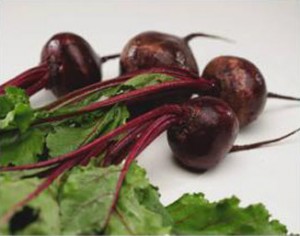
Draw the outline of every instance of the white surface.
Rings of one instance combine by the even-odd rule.
[[[62,31],[75,32],[86,38],[99,54],[103,55],[120,51],[129,38],[140,32],[148,30],[156,30],[183,36],[191,32],[198,31],[217,34],[234,39],[238,43],[232,44],[204,39],[196,39],[190,44],[201,68],[211,59],[220,55],[229,54],[244,57],[252,61],[260,68],[266,79],[269,91],[279,92],[300,97],[300,1],[136,1],[31,1],[21,1],[1,0],[0,5],[0,77],[1,82],[38,63],[40,51],[46,40],[56,33]],[[213,200],[237,194],[243,205],[263,201],[274,217],[287,225],[290,232],[300,233],[300,136],[296,135],[283,142],[255,150],[231,154],[216,168],[204,174],[189,173],[173,163],[164,134],[139,157],[139,162],[145,167],[152,182],[159,187],[163,203],[169,203],[185,192],[204,192],[209,199]],[[300,126],[300,111],[298,103],[275,100],[269,100],[265,110],[259,120],[241,132],[236,143],[245,143],[277,137]],[[118,63],[114,62],[105,65],[104,70],[105,79],[118,74]],[[33,104],[40,104],[49,99],[50,95],[44,92],[33,98]]]

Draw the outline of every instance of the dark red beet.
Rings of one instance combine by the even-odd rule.
[[[185,105],[186,109],[189,111],[185,118],[177,125],[173,125],[167,132],[168,142],[174,154],[175,159],[184,166],[192,170],[201,171],[214,167],[222,159],[223,159],[232,147],[239,130],[239,126],[237,118],[235,114],[232,110],[226,103],[219,99],[211,97],[201,97],[187,101]]]
[[[141,69],[145,69],[155,67],[173,67],[185,69],[195,74],[199,73],[197,64],[194,57],[192,52],[186,41],[182,38],[173,35],[152,31],[139,34],[134,37],[127,43],[122,52],[120,60],[121,72],[122,74],[135,71]]]
[[[205,68],[202,76],[206,79],[215,81],[220,88],[219,97],[228,103],[235,112],[239,120],[240,127],[243,127],[255,120],[264,108],[267,96],[267,91],[265,81],[263,76],[255,65],[246,59],[232,56],[221,56],[212,60]]]
[[[55,95],[59,97],[75,90],[101,81],[101,64],[111,59],[113,59],[119,56],[119,54],[109,55],[100,59],[88,43],[81,37],[72,33],[60,33],[53,36],[46,44],[43,48],[41,56],[41,61],[40,65],[32,68],[11,79],[0,86],[0,94],[5,93],[5,87],[14,86],[24,89],[29,96],[34,94],[44,88],[52,90]]]
[[[49,65],[50,77],[46,87],[52,90],[56,96],[61,96],[69,92],[86,86],[97,82],[101,80],[101,61],[88,43],[81,37],[72,33],[61,33],[55,35],[47,42],[42,51],[41,58],[42,63],[46,63]]]

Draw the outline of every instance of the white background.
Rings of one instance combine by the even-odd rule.
[[[300,1],[136,1],[78,1],[73,0],[31,1],[1,0],[0,5],[0,77],[1,83],[28,68],[38,64],[41,48],[48,39],[57,32],[66,31],[74,32],[86,38],[98,53],[102,55],[119,52],[127,41],[136,34],[148,30],[156,30],[182,36],[196,31],[222,35],[236,40],[236,45],[207,39],[196,39],[192,41],[191,46],[201,69],[214,57],[227,54],[244,57],[254,62],[265,76],[269,91],[300,96]],[[291,232],[300,233],[300,134],[279,143],[255,150],[231,154],[216,168],[203,174],[190,173],[174,164],[164,134],[139,157],[139,161],[147,170],[152,183],[160,188],[162,202],[168,204],[186,192],[204,192],[211,201],[236,194],[242,201],[242,205],[259,202],[263,202],[275,218],[286,224]],[[300,112],[299,103],[276,100],[268,100],[264,113],[257,121],[239,133],[237,143],[247,143],[277,137],[300,126]],[[107,79],[118,73],[118,61],[104,65],[104,75]],[[31,99],[36,106],[54,98],[44,91]]]

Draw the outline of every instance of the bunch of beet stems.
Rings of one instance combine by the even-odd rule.
[[[42,183],[30,194],[6,213],[0,220],[7,222],[16,210],[22,207],[37,196],[44,190],[50,186],[52,182],[61,175],[75,166],[88,164],[91,158],[104,154],[104,156],[101,160],[101,166],[107,166],[113,164],[120,164],[123,160],[124,162],[116,188],[116,192],[113,203],[113,208],[117,201],[119,192],[129,167],[133,160],[154,140],[163,132],[172,126],[181,122],[189,112],[185,108],[187,107],[175,104],[161,106],[131,120],[119,127],[72,152],[57,157],[52,159],[36,163],[17,166],[5,167],[0,167],[0,171],[16,171],[38,169],[42,169],[39,174],[46,176]],[[201,79],[195,80],[187,79],[185,71],[162,68],[152,69],[152,72],[174,74],[178,77],[182,77],[182,80],[175,82],[168,82],[128,92],[88,106],[74,113],[42,120],[37,123],[52,122],[62,120],[68,117],[84,113],[89,112],[121,102],[125,102],[148,91],[155,93],[173,88],[174,84],[176,84],[175,88],[185,88],[190,89],[189,85],[197,85],[197,89],[207,92],[214,87],[212,83]],[[74,102],[79,98],[86,97],[88,89],[81,89],[83,90],[72,92],[73,95],[69,95],[53,104],[46,107],[52,109]],[[281,140],[299,131],[299,129],[277,139],[246,145],[232,147],[231,151],[238,151],[250,149]],[[94,92],[101,88],[101,89],[119,84],[132,76],[119,77],[118,79],[105,82],[101,85],[94,85]],[[73,96],[77,98],[74,101]]]
[[[217,86],[214,82],[197,76],[184,69],[163,67],[157,67],[159,68],[143,69],[101,82],[79,89],[68,94],[54,102],[39,109],[41,111],[45,111],[52,112],[67,105],[75,104],[79,101],[92,94],[100,91],[104,89],[119,85],[134,77],[135,76],[148,73],[161,73],[175,77],[174,81],[166,82],[159,84],[124,93],[103,101],[96,102],[76,111],[65,114],[53,116],[35,122],[38,124],[57,121],[100,109],[106,107],[122,102],[129,104],[133,104],[139,101],[143,101],[149,99],[155,95],[166,92],[180,92],[187,91],[191,93],[197,93],[203,95],[210,95],[215,96],[218,92]],[[267,93],[272,98],[277,98],[298,101],[300,101],[300,98],[286,96],[273,93]]]
[[[42,168],[41,174],[46,173],[46,177],[40,185],[29,195],[10,209],[0,220],[7,222],[17,209],[22,207],[39,195],[44,190],[50,186],[52,182],[65,172],[78,165],[87,165],[91,159],[103,154],[105,155],[101,161],[101,166],[106,166],[114,164],[119,164],[124,161],[116,187],[116,191],[114,197],[111,210],[115,207],[121,187],[127,172],[132,162],[146,147],[162,133],[170,127],[179,123],[189,113],[184,106],[174,104],[172,105],[165,105],[155,109],[127,122],[123,125],[108,133],[96,139],[90,143],[76,150],[64,155],[45,161],[33,164],[11,167],[2,167],[1,171],[10,171],[29,170]],[[246,150],[281,140],[299,131],[299,129],[277,139],[242,146],[233,146],[232,151]]]
[[[100,91],[104,89],[119,85],[123,83],[136,76],[144,74],[159,73],[168,75],[177,78],[177,83],[179,80],[186,81],[196,80],[200,78],[197,75],[193,74],[186,70],[177,68],[165,67],[158,67],[154,68],[148,69],[143,69],[133,72],[122,75],[111,79],[90,85],[80,89],[74,91],[60,98],[56,101],[44,107],[40,108],[40,110],[53,111],[67,105],[73,104],[88,96],[92,94]],[[207,83],[212,84],[211,81]],[[146,91],[142,91],[143,94]],[[166,83],[168,82],[164,82],[164,84]]]
[[[34,67],[24,72],[10,80],[6,82],[0,86],[0,95],[5,93],[5,87],[11,86],[18,87],[24,89],[29,96],[33,95],[34,94],[38,91],[45,87],[48,81],[49,74],[48,65],[47,63],[43,63],[36,67]]]
[[[5,92],[5,88],[11,86],[17,87],[21,88],[25,90],[27,95],[30,96],[34,95],[36,93],[47,86],[48,83],[51,76],[51,69],[49,68],[49,64],[45,62],[44,62],[39,65],[35,67],[29,69],[20,74],[4,83],[4,84],[0,85],[0,95],[4,94]],[[101,62],[102,63],[106,63],[105,62],[119,57],[119,54],[111,54],[113,55],[108,55],[100,58]],[[100,77],[99,80],[100,82]]]

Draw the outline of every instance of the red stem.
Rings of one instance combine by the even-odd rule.
[[[103,167],[111,165],[112,163],[116,164],[120,162],[118,161],[121,158],[117,157],[120,156],[120,151],[121,151],[128,146],[137,139],[140,132],[149,127],[150,123],[152,120],[149,121],[145,123],[147,124],[144,124],[135,128],[132,130],[124,137],[113,145],[107,152],[103,160]],[[115,160],[117,158],[118,160]]]
[[[104,63],[112,59],[115,59],[120,57],[120,56],[119,52],[118,54],[113,54],[101,57],[100,59],[101,63]]]
[[[286,100],[299,101],[300,101],[300,98],[289,96],[282,95],[270,92],[267,94],[268,99],[269,98],[273,98]]]
[[[80,162],[81,163],[79,164],[84,166],[88,164],[91,158],[96,157],[108,146],[108,142],[101,145],[98,145],[89,152],[86,157],[83,157]]]
[[[4,92],[5,87],[12,86],[20,87],[21,88],[26,89],[35,84],[40,78],[48,74],[47,73],[48,69],[46,64],[43,64],[36,67],[34,67],[26,71],[12,79],[6,82],[0,86],[0,94],[3,94]]]
[[[120,190],[123,182],[130,166],[131,164],[138,154],[142,152],[148,144],[152,142],[157,136],[163,132],[172,125],[178,120],[178,116],[177,118],[173,115],[164,115],[151,124],[149,128],[138,138],[138,140],[129,152],[129,154],[125,161],[125,162],[122,169],[116,186],[116,190],[113,201],[110,214],[109,213],[109,217],[115,208],[119,195]],[[107,221],[110,218],[108,217]]]
[[[182,39],[187,43],[191,40],[197,37],[202,37],[214,39],[225,41],[230,43],[234,43],[236,42],[232,40],[227,38],[215,35],[208,34],[204,33],[193,33],[189,34]]]
[[[26,89],[26,94],[27,92],[28,96],[30,96],[36,93],[42,89],[45,88],[45,87],[48,82],[48,80],[49,76],[47,72],[42,78],[39,78],[39,80],[35,82],[35,84]]]
[[[269,140],[258,142],[250,144],[242,145],[235,145],[231,148],[230,152],[242,151],[247,150],[258,148],[265,145],[280,141],[287,138],[288,137],[300,131],[300,128],[297,129],[287,134],[277,138]]]

